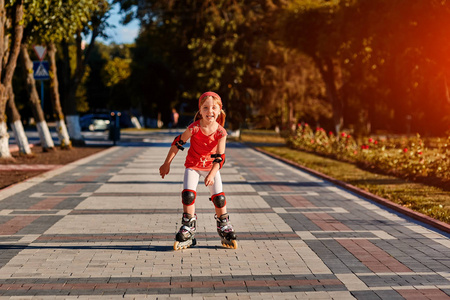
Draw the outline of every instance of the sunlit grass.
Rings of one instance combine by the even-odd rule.
[[[234,141],[239,141],[251,144],[282,144],[282,145],[286,144],[286,142],[284,138],[280,137],[281,136],[274,131],[262,130],[243,130],[240,135],[240,139],[234,138],[232,137],[228,137],[229,140]]]

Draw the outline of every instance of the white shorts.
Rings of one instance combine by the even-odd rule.
[[[209,171],[194,170],[189,168],[186,168],[185,170],[183,186],[183,190],[187,190],[185,189],[196,191],[199,181],[200,177],[204,178],[208,175]],[[218,194],[223,192],[221,176],[219,171],[215,174],[214,180],[214,184],[210,186],[208,186],[211,196],[217,194]]]

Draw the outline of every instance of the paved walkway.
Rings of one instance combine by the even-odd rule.
[[[235,250],[223,248],[216,233],[213,206],[208,200],[207,188],[199,184],[197,203],[198,224],[197,247],[175,252],[172,248],[174,236],[180,225],[184,152],[180,152],[172,165],[171,173],[163,181],[158,174],[158,169],[166,155],[174,134],[155,134],[145,140],[150,146],[142,147],[136,142],[111,148],[93,156],[49,172],[0,192],[0,297],[62,299],[75,298],[92,299],[103,295],[107,298],[200,299],[377,299],[450,299],[450,241],[448,236],[326,182],[239,144],[228,143],[226,162],[222,174],[231,219],[238,234],[239,248]]]

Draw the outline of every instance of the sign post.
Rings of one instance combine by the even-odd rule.
[[[47,52],[46,47],[39,45],[38,45],[33,46],[33,47],[37,56],[38,56],[39,61],[33,61],[33,70],[34,78],[35,80],[39,80],[41,84],[41,100],[42,110],[44,110],[44,86],[43,81],[46,80],[50,79],[49,72],[49,64],[48,62],[43,60]]]

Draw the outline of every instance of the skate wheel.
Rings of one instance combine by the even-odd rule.
[[[180,242],[176,241],[175,240],[173,248],[175,251],[185,249],[187,249],[188,246],[186,245],[181,245],[180,247]]]
[[[196,239],[193,239],[191,244],[184,244],[184,245],[178,241],[175,241],[173,247],[173,248],[175,251],[183,249],[186,249],[192,246],[195,246],[197,243]]]
[[[231,241],[223,242],[222,241],[222,246],[223,246],[230,249],[236,249],[238,248],[237,241],[235,240],[229,240]]]

